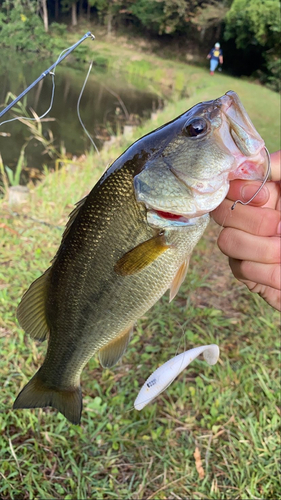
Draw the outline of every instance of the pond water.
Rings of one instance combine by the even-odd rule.
[[[142,120],[150,117],[151,113],[163,106],[163,99],[159,97],[152,87],[150,83],[139,78],[121,74],[113,74],[106,70],[93,66],[80,103],[80,113],[86,128],[94,140],[98,148],[113,135],[123,132],[125,125],[135,125]],[[47,140],[53,136],[53,146],[58,150],[64,149],[70,155],[80,155],[90,148],[91,144],[83,130],[77,116],[77,103],[82,86],[89,68],[88,64],[80,64],[80,69],[75,69],[70,60],[56,67],[54,103],[46,118],[54,119],[42,123],[43,136]],[[25,151],[27,169],[23,174],[21,182],[27,179],[28,172],[42,170],[44,164],[54,167],[54,159],[44,152],[45,148],[41,142],[34,139],[27,141],[31,134],[29,127],[17,120],[13,122],[0,125],[0,151],[4,164],[14,169],[18,161],[22,147],[28,141]],[[17,96],[47,69],[56,60],[37,60],[37,54],[27,60],[20,54],[2,50],[0,65],[1,86],[0,91],[0,103],[2,109],[9,92]],[[52,78],[48,75],[28,93],[22,102],[26,103],[26,110],[32,108],[39,116],[47,110],[50,104],[52,88]],[[1,122],[13,118],[15,109],[12,109],[1,118]],[[14,98],[10,96],[9,103]]]

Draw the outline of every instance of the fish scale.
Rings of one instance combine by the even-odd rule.
[[[77,204],[68,221],[59,249],[48,270],[29,287],[18,307],[18,319],[24,330],[37,340],[49,339],[46,357],[41,367],[19,394],[13,408],[27,408],[51,406],[56,408],[75,424],[80,422],[82,407],[80,375],[87,362],[97,351],[102,366],[111,368],[122,356],[130,339],[134,323],[170,288],[170,300],[175,296],[186,274],[191,253],[210,220],[208,213],[218,205],[226,195],[232,173],[249,171],[242,166],[250,160],[257,169],[251,169],[251,178],[262,178],[265,168],[264,143],[252,125],[237,95],[232,91],[218,99],[198,104],[174,120],[138,140],[113,163],[86,197]]]

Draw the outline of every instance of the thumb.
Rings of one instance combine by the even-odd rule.
[[[271,154],[270,156],[271,160],[271,180],[276,181],[280,181],[281,179],[281,152],[280,150],[276,152]]]
[[[246,202],[254,195],[261,186],[261,182],[253,181],[237,180],[233,180],[230,184],[229,192],[228,193],[227,198],[234,201],[239,200]],[[253,206],[261,206],[267,203],[270,196],[269,188],[265,185],[262,189],[252,201],[250,204]]]

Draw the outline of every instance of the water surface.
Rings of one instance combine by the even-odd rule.
[[[151,113],[163,105],[163,100],[159,98],[149,82],[123,74],[114,74],[102,68],[93,67],[82,97],[80,105],[80,112],[83,122],[99,148],[112,135],[122,132],[125,124],[136,124],[141,120],[148,118]],[[89,66],[85,63],[81,65],[79,69],[75,69],[69,60],[56,68],[54,102],[51,110],[47,116],[56,120],[42,123],[44,137],[48,139],[53,136],[53,145],[59,150],[63,149],[71,155],[80,155],[90,148],[90,141],[84,133],[77,116],[77,101]],[[43,163],[54,168],[54,161],[47,154],[43,154],[45,149],[41,142],[33,140],[27,141],[32,134],[29,128],[19,121],[0,125],[0,150],[4,164],[14,169],[17,163],[22,146],[28,142],[25,152],[28,169],[42,169]],[[23,54],[2,50],[0,65],[1,86],[0,91],[0,104],[4,104],[8,92],[18,95],[46,70],[56,60],[39,60],[37,53],[25,60]],[[33,108],[39,117],[47,110],[50,104],[53,83],[49,75],[28,93],[25,99],[26,109]],[[12,108],[1,120],[7,120],[15,116]],[[22,180],[27,177],[25,172]]]

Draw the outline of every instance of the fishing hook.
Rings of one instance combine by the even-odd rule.
[[[267,155],[268,162],[268,166],[266,174],[264,179],[262,183],[258,189],[255,193],[247,202],[243,202],[242,200],[236,200],[231,207],[231,210],[235,210],[234,209],[237,203],[241,203],[242,205],[246,205],[250,203],[258,194],[264,186],[269,177],[271,170],[271,164],[270,155],[268,150],[265,146],[265,150]]]

